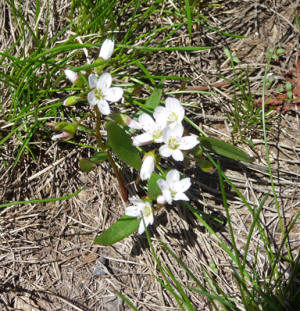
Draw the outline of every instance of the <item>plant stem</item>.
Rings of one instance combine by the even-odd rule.
[[[113,169],[115,175],[118,181],[121,193],[123,200],[127,201],[128,199],[127,191],[124,185],[124,183],[121,175],[112,157],[110,152],[107,147],[103,144],[101,135],[100,131],[101,121],[101,117],[100,112],[97,106],[95,106],[94,111],[95,109],[96,117],[96,137],[98,144],[102,150],[107,152],[107,158],[109,162]]]

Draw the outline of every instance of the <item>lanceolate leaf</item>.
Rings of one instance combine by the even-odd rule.
[[[136,231],[137,231],[141,219],[137,219],[136,217],[132,217],[124,215],[108,229],[94,239],[94,243],[97,244],[106,246],[111,245],[123,239]]]
[[[137,149],[132,145],[132,141],[129,135],[119,126],[114,122],[110,121],[106,123],[106,127],[108,135],[108,144],[112,149],[113,151],[119,158],[121,160],[130,166],[138,170],[140,169],[142,162]]]
[[[148,181],[148,198],[151,200],[156,200],[159,195],[161,194],[161,190],[158,185],[157,182],[157,180],[162,178],[161,176],[156,173],[152,173],[152,174],[149,180]]]
[[[208,137],[201,137],[197,138],[199,139],[201,146],[206,148],[218,154],[235,160],[248,162],[252,162],[253,160],[252,158],[248,156],[245,152],[234,146],[223,141],[214,138]]]
[[[147,100],[145,104],[145,107],[154,110],[159,104],[162,94],[163,83],[161,82],[153,91]]]

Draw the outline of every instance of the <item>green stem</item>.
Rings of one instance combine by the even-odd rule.
[[[95,106],[94,111],[95,109],[96,117],[96,136],[97,142],[100,147],[102,150],[107,152],[107,158],[109,162],[113,169],[115,175],[118,181],[122,197],[126,202],[128,199],[127,191],[124,185],[123,180],[119,171],[112,157],[110,152],[107,147],[103,144],[101,135],[100,131],[101,121],[101,117],[100,112],[97,106]]]

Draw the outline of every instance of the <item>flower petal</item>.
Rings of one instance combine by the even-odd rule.
[[[167,183],[171,186],[172,184],[177,183],[180,179],[180,174],[178,170],[174,169],[171,170],[167,173],[166,178]]]
[[[138,135],[132,138],[133,142],[133,145],[136,146],[141,146],[151,143],[152,141],[153,140],[151,135],[147,133],[143,133],[143,134]]]
[[[152,133],[153,131],[156,127],[156,125],[154,121],[151,116],[145,113],[144,113],[140,115],[138,120],[144,131],[147,132]]]
[[[178,200],[189,201],[189,199],[183,192],[179,192],[178,194],[177,192],[173,199],[177,201]]]
[[[94,91],[90,91],[92,92],[89,92],[87,97],[88,101],[91,106],[95,106],[98,102],[98,101],[95,96]]]
[[[133,217],[140,217],[142,214],[141,208],[140,207],[136,205],[131,205],[133,206],[129,206],[125,208],[125,215]]]
[[[162,145],[159,149],[159,152],[161,156],[166,157],[170,157],[172,155],[172,151],[173,150],[169,149],[168,145],[164,144],[166,145]]]
[[[173,150],[172,155],[173,159],[177,161],[183,161],[184,157],[182,151],[179,149],[175,149],[177,150]]]
[[[109,88],[110,88],[112,82],[112,78],[110,74],[106,72],[102,74],[99,79],[97,83],[97,89],[105,90]]]
[[[92,89],[96,88],[98,80],[95,74],[93,74],[93,73],[89,75],[88,80],[90,88]]]
[[[105,100],[100,100],[102,101],[98,101],[97,104],[98,107],[100,111],[103,115],[109,115],[110,113],[110,108],[108,102]]]
[[[198,137],[194,135],[189,135],[191,136],[185,136],[181,138],[181,140],[180,144],[179,149],[184,150],[188,150],[194,148],[199,142]]]
[[[140,235],[144,233],[145,229],[145,225],[144,224],[143,219],[141,219],[138,230],[138,234],[140,234]]]
[[[116,102],[120,100],[122,98],[123,94],[123,89],[119,87],[112,87],[110,88],[109,88],[104,91],[105,99],[111,102]]]
[[[189,177],[185,178],[184,178],[176,183],[174,186],[175,191],[178,192],[183,192],[187,191],[190,187],[191,186],[191,182]]]
[[[168,112],[169,113],[167,114],[172,113],[176,114],[177,118],[177,122],[181,122],[183,120],[185,112],[184,109],[181,104],[180,101],[175,98],[168,97],[166,100],[166,108]]]
[[[64,72],[67,78],[73,83],[77,80],[78,76],[78,74],[70,69],[65,69]]]
[[[170,128],[171,136],[172,137],[177,137],[181,138],[183,134],[184,130],[184,128],[181,124],[177,124],[172,128]]]

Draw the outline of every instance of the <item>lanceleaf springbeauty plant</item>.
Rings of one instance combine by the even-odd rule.
[[[146,227],[155,223],[155,215],[159,209],[165,208],[180,201],[189,201],[188,191],[192,185],[192,180],[177,169],[176,165],[184,160],[189,161],[195,161],[202,170],[208,172],[212,170],[213,166],[204,156],[204,151],[209,151],[239,161],[251,162],[251,158],[241,150],[223,141],[194,133],[186,134],[184,121],[185,113],[183,105],[177,98],[171,97],[163,98],[161,88],[154,89],[153,92],[145,103],[140,105],[142,111],[138,113],[138,118],[131,117],[118,112],[112,113],[110,103],[121,101],[124,93],[128,90],[113,85],[113,76],[108,72],[101,72],[102,65],[113,56],[114,42],[108,38],[102,44],[98,58],[95,62],[94,72],[84,73],[79,73],[69,69],[64,70],[66,77],[74,85],[82,88],[82,94],[88,95],[72,95],[64,101],[64,106],[72,106],[78,102],[86,101],[92,110],[78,121],[71,123],[64,121],[51,125],[53,130],[60,132],[53,136],[54,140],[68,140],[74,137],[79,126],[88,118],[94,118],[95,128],[91,131],[96,139],[98,151],[89,158],[80,159],[79,167],[85,172],[91,171],[96,165],[105,161],[109,162],[117,178],[123,198],[127,205],[124,211],[124,215],[108,229],[95,238],[94,242],[103,245],[111,245],[137,231],[139,235],[144,233]],[[145,194],[142,198],[136,196],[128,198],[126,188],[114,159],[135,169],[139,175]],[[168,158],[172,166],[162,169],[159,163],[162,158]],[[103,124],[107,133],[105,140],[101,134],[100,130]],[[84,82],[83,75],[87,78],[88,84]],[[143,149],[147,146],[147,152]]]

